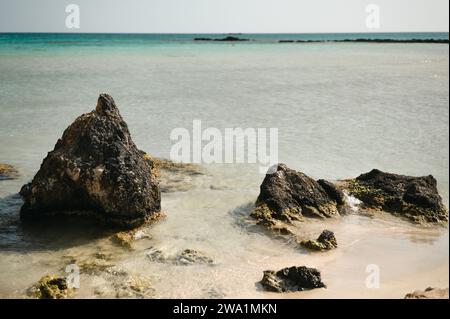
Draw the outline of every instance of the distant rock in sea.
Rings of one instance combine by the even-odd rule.
[[[135,227],[149,220],[160,211],[160,191],[156,178],[151,174],[152,162],[144,158],[145,153],[139,150],[133,142],[126,124],[122,118],[112,97],[106,94],[100,94],[95,111],[79,116],[64,132],[62,138],[58,140],[53,151],[49,152],[31,183],[24,185],[20,192],[25,201],[21,209],[21,217],[22,221],[38,219],[49,216],[72,214],[98,218],[104,222],[124,227]]]
[[[210,38],[202,37],[194,38],[194,41],[211,41],[228,42],[234,42],[245,41],[249,41],[249,39],[243,39],[238,37],[232,36],[228,36],[224,38]]]
[[[417,177],[393,174],[375,169],[367,173],[363,174],[354,179],[344,181],[342,186],[348,193],[361,201],[364,207],[377,210],[381,210],[401,216],[418,223],[444,223],[448,222],[448,212],[442,201],[442,199],[438,192],[436,179],[430,175],[421,177]]]

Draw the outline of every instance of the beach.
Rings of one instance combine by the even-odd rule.
[[[163,36],[153,39],[137,36],[50,36],[24,37],[1,34],[0,39],[0,163],[12,164],[19,172],[18,178],[0,181],[0,298],[25,298],[27,289],[47,273],[60,273],[71,263],[82,265],[80,288],[75,293],[78,298],[401,298],[407,293],[429,287],[448,288],[448,227],[420,226],[385,213],[373,216],[360,212],[329,220],[314,220],[296,225],[296,232],[315,237],[324,229],[333,230],[339,242],[339,249],[317,254],[302,251],[249,225],[248,215],[256,200],[264,174],[259,173],[258,164],[201,164],[204,174],[187,177],[162,194],[162,208],[165,218],[143,229],[150,236],[136,242],[131,250],[116,245],[108,231],[99,231],[94,225],[74,224],[68,229],[60,224],[25,227],[18,220],[22,199],[17,194],[22,185],[30,181],[66,127],[80,114],[91,111],[99,94],[106,92],[113,96],[137,146],[144,152],[167,159],[171,148],[170,131],[175,128],[192,129],[193,120],[201,120],[203,125],[223,130],[230,127],[278,128],[279,161],[316,179],[323,178],[332,181],[355,177],[374,168],[395,173],[416,176],[434,175],[445,206],[449,205],[449,95],[449,44],[388,43],[278,43],[287,35],[267,36],[261,41],[207,43],[191,41],[196,36]],[[277,269],[295,265],[305,265],[319,268],[327,288],[281,295],[263,291],[258,284],[264,270]],[[187,265],[169,264],[152,259],[152,251],[157,250],[174,257],[185,249],[201,250],[213,260],[212,264]],[[378,288],[368,288],[366,282],[369,265],[379,265],[381,280]],[[126,288],[128,280],[141,281],[146,288],[137,293]]]

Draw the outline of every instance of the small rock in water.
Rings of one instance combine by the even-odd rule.
[[[150,247],[147,251],[146,256],[149,260],[153,262],[157,262],[164,263],[170,260],[170,258],[165,255],[162,251],[154,247]]]
[[[304,247],[312,250],[321,251],[330,250],[336,248],[337,248],[337,240],[333,232],[328,230],[324,230],[319,236],[316,240],[310,240],[302,241],[300,244]]]
[[[0,180],[5,180],[16,179],[19,175],[18,170],[14,167],[13,166],[8,164],[4,164],[0,163]]]
[[[68,286],[65,278],[46,275],[39,280],[34,286],[29,289],[28,294],[32,297],[40,299],[62,299],[68,297],[72,291]]]
[[[416,291],[412,293],[408,293],[405,297],[405,299],[449,299],[449,288],[443,289],[429,287],[423,291]]]
[[[112,241],[123,247],[130,249],[134,248],[133,247],[133,242],[138,240],[145,239],[150,239],[151,237],[150,235],[146,234],[146,232],[142,230],[131,230],[129,231],[125,231],[119,232],[114,235],[111,237]]]
[[[269,270],[264,272],[263,279],[259,282],[265,290],[279,293],[284,292],[292,292],[318,288],[326,288],[326,285],[321,280],[321,273],[316,269],[303,266],[298,267],[292,266],[294,267],[285,268],[277,272]]]
[[[213,259],[207,256],[203,253],[199,251],[191,249],[185,249],[178,257],[177,255],[176,262],[179,264],[185,265],[200,264],[211,264],[214,262]]]

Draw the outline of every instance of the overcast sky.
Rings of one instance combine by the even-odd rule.
[[[328,32],[394,32],[449,31],[449,0],[443,0],[125,0],[0,0],[0,32],[74,32],[177,33],[293,33]],[[80,29],[67,29],[65,25],[66,5],[74,3],[80,7]],[[371,3],[380,5],[380,28],[375,30],[366,28],[366,6]]]

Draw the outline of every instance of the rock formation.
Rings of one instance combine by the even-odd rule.
[[[321,251],[331,250],[332,249],[337,248],[337,240],[333,232],[328,230],[324,230],[319,236],[316,240],[310,240],[302,241],[300,244],[304,247],[312,250]]]
[[[58,277],[47,275],[42,277],[39,281],[28,290],[28,295],[33,298],[42,299],[63,299],[68,297],[73,291],[73,289],[69,288],[66,279],[62,277]]]
[[[345,181],[343,187],[346,188],[349,194],[359,199],[366,208],[381,210],[402,216],[419,223],[444,223],[448,221],[448,212],[443,203],[437,189],[437,182],[433,176],[414,177],[387,173],[375,169],[367,173],[363,174],[354,179]]]
[[[274,292],[291,292],[300,291],[317,288],[326,288],[326,285],[321,280],[321,273],[316,269],[303,266],[299,267],[293,267],[285,268],[276,272],[274,271],[264,271],[263,278],[260,283],[263,287],[266,290]]]
[[[144,223],[160,210],[160,192],[156,179],[151,173],[151,161],[144,159],[144,152],[140,151],[132,141],[127,125],[122,118],[112,97],[106,94],[100,95],[95,111],[79,116],[64,132],[62,138],[58,140],[53,151],[49,152],[31,183],[24,185],[20,192],[24,199],[24,204],[21,209],[21,220],[39,219],[45,216],[68,214],[81,214],[96,217],[106,222],[126,227],[133,227]]]
[[[331,183],[323,180],[317,181],[300,172],[295,171],[282,164],[278,164],[276,172],[271,174],[267,174],[263,182],[260,187],[260,193],[256,203],[256,207],[250,215],[255,218],[261,223],[268,227],[275,226],[277,221],[289,222],[305,217],[325,218],[339,216],[339,207],[345,203],[344,194],[338,188]]]

